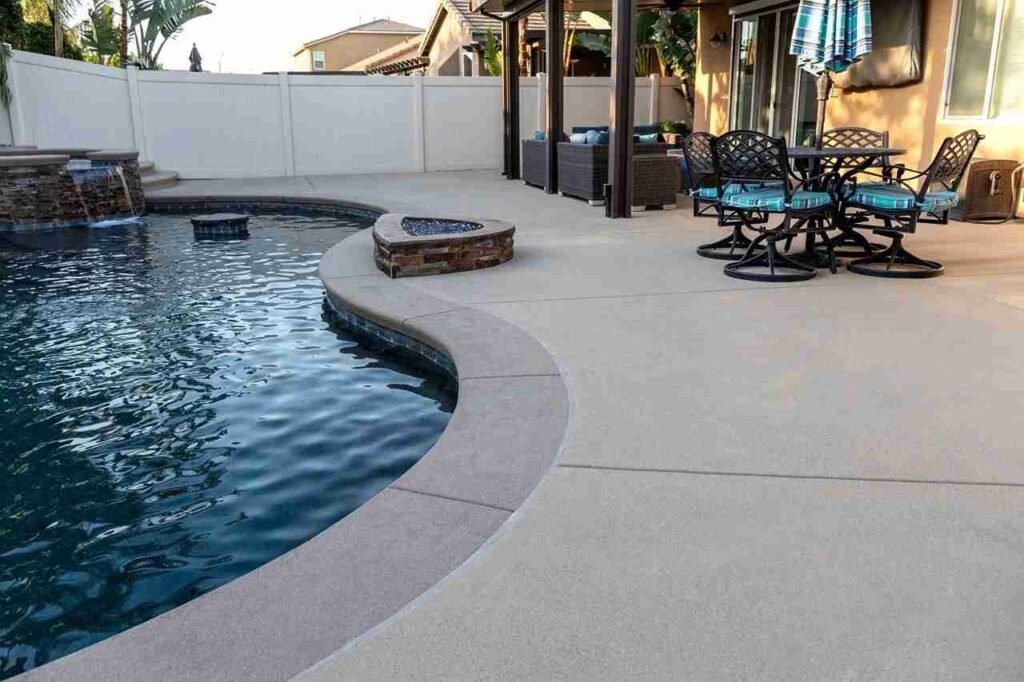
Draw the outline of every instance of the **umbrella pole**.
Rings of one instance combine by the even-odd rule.
[[[824,72],[817,77],[817,112],[815,136],[815,147],[821,150],[823,143],[823,137],[824,133],[827,101],[831,93],[832,87],[832,82],[827,72]]]

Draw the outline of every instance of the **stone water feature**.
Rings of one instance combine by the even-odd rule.
[[[145,202],[138,165],[138,151],[100,151],[80,149],[42,150],[10,149],[0,151],[0,231],[14,231],[90,225],[136,218],[145,213]]]

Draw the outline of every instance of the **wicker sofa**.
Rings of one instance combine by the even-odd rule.
[[[604,189],[609,179],[609,147],[605,145],[589,145],[560,143],[558,153],[558,168],[559,190],[562,194],[586,200],[593,205],[601,205],[604,201]],[[633,152],[634,176],[632,205],[640,207],[675,206],[679,180],[678,161],[666,155],[668,145],[661,143],[650,144],[635,144]]]
[[[522,141],[521,167],[523,180],[526,184],[542,188],[547,184],[547,146],[544,140],[527,139]]]
[[[561,194],[586,200],[593,205],[604,204],[604,189],[609,177],[609,145],[577,144],[564,141],[558,144],[558,189]],[[662,142],[652,143],[635,143],[634,148],[634,180],[632,204],[636,207],[674,207],[681,180],[678,159],[666,156],[669,145]],[[547,181],[547,150],[545,140],[528,139],[522,142],[522,175],[524,183],[543,188]],[[572,133],[585,133],[592,130],[607,132],[608,126],[577,126],[572,129]],[[634,130],[635,135],[649,135],[658,133],[656,126],[638,126]]]

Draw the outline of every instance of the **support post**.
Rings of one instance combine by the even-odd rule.
[[[141,99],[141,90],[139,80],[139,69],[133,65],[127,65],[126,70],[128,99],[130,118],[132,125],[135,145],[141,160],[156,161],[150,157],[147,149],[145,125]]]
[[[547,166],[547,181],[544,190],[550,195],[558,192],[558,145],[564,133],[564,75],[563,62],[564,36],[564,0],[545,0],[546,36],[547,115],[546,128]]]
[[[649,124],[654,125],[658,124],[660,113],[660,96],[661,82],[660,75],[652,73],[649,77],[650,92],[649,93]]]
[[[503,159],[502,174],[510,180],[511,141],[510,132],[510,98],[509,43],[509,35],[510,27],[508,21],[503,21],[501,37],[502,53],[502,113],[502,127]]]
[[[537,113],[535,131],[542,131],[546,130],[546,121],[547,111],[546,102],[547,82],[545,73],[539,73],[535,75],[537,86]]]
[[[503,21],[503,83],[504,87],[506,163],[505,174],[508,180],[516,180],[520,178],[520,147],[521,143],[520,120],[520,75],[518,59],[519,39],[519,21]]]
[[[292,120],[292,109],[290,91],[290,78],[288,72],[279,72],[279,87],[281,114],[281,127],[285,176],[290,177],[296,175],[296,166],[294,150],[294,142]]]
[[[610,110],[610,146],[609,175],[611,188],[607,211],[610,218],[627,218],[631,216],[633,167],[633,135],[635,115],[635,32],[636,0],[613,0],[612,33],[612,86]]]
[[[832,82],[828,72],[824,72],[818,76],[816,81],[817,99],[816,125],[815,134],[815,146],[818,150],[822,149],[828,98],[831,96],[832,86]]]
[[[411,75],[412,89],[413,127],[413,172],[426,172],[427,166],[427,160],[425,132],[424,95],[423,75],[419,73]]]

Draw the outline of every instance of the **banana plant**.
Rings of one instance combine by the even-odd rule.
[[[208,0],[128,0],[128,11],[133,39],[136,45],[138,58],[143,67],[151,69],[159,67],[159,57],[167,43],[178,35],[189,21],[212,13],[214,4]]]
[[[492,32],[488,30],[484,46],[484,51],[483,56],[485,69],[489,76],[501,76],[503,73],[503,55],[499,41],[496,35]]]
[[[76,30],[82,47],[94,57],[99,64],[111,65],[115,56],[119,54],[120,50],[121,37],[118,29],[114,11],[110,0],[93,0],[93,5],[88,11],[88,18],[79,24]]]

